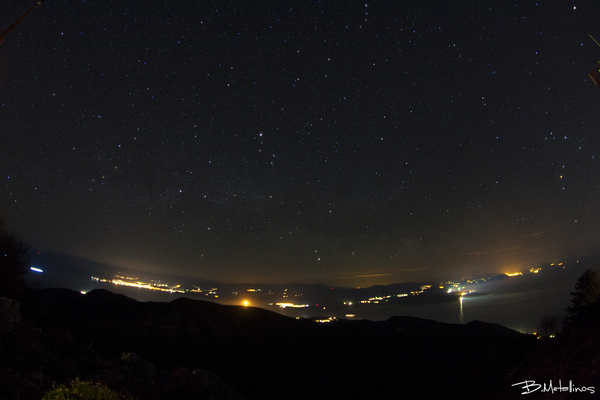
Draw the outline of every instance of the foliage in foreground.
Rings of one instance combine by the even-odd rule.
[[[133,397],[120,394],[112,390],[103,384],[84,381],[77,378],[71,382],[70,388],[63,384],[55,386],[51,391],[45,394],[42,400],[136,400]]]

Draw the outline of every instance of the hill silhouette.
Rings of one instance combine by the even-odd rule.
[[[0,398],[8,398],[18,392],[20,399],[39,398],[52,382],[64,383],[75,378],[100,381],[117,390],[128,392],[141,399],[185,398],[312,399],[367,399],[371,398],[394,399],[416,394],[421,398],[461,397],[476,398],[488,397],[490,389],[508,385],[506,377],[513,373],[536,348],[535,338],[498,325],[475,321],[464,325],[444,323],[412,317],[397,317],[378,322],[363,320],[321,324],[303,319],[293,319],[260,308],[228,306],[205,301],[182,298],[166,303],[141,302],[104,290],[95,290],[84,295],[67,289],[24,290],[18,297],[22,319],[15,327],[1,329],[0,364],[4,377],[0,383]]]

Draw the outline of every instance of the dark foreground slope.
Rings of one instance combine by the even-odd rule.
[[[520,392],[533,392],[527,397],[539,399],[553,399],[596,398],[600,396],[600,300],[582,308],[578,316],[573,319],[556,338],[541,340],[535,351],[528,356],[523,364],[511,377],[514,383],[529,381],[528,388],[523,384],[518,385]]]
[[[11,394],[19,393],[20,399],[41,398],[40,391],[49,389],[53,381],[62,383],[74,378],[102,381],[114,389],[129,392],[141,399],[191,398],[198,399],[232,399],[241,397],[253,399],[395,399],[417,395],[421,398],[482,398],[508,384],[510,377],[539,342],[528,336],[494,324],[474,322],[465,325],[449,324],[411,317],[396,317],[384,322],[344,321],[328,324],[319,324],[306,320],[295,320],[263,309],[228,306],[196,300],[180,299],[167,303],[143,303],[103,290],[95,290],[84,295],[68,290],[48,289],[24,292],[18,299],[23,320],[14,328],[0,332],[0,398],[10,398]],[[124,358],[123,353],[136,353]]]

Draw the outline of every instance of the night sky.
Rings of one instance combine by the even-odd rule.
[[[0,210],[9,226],[35,249],[59,251],[118,266],[232,282],[303,282],[353,286],[476,276],[481,274],[524,270],[544,262],[560,262],[600,250],[599,145],[600,89],[587,76],[600,59],[600,48],[588,35],[600,38],[598,2],[479,2],[231,1],[123,1],[47,0],[6,36],[0,47]],[[0,31],[6,30],[35,0],[13,0],[0,3]]]

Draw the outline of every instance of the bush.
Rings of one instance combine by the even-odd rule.
[[[133,397],[120,394],[112,390],[103,384],[84,381],[79,380],[79,378],[77,378],[71,382],[70,388],[68,388],[62,384],[54,387],[51,391],[45,394],[42,400],[136,400]]]
[[[546,314],[538,324],[537,329],[539,335],[545,338],[549,338],[553,337],[557,335],[561,332],[562,328],[562,317],[558,314]]]

